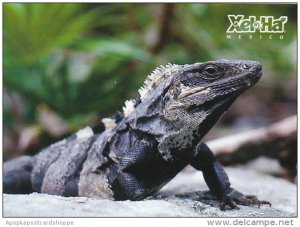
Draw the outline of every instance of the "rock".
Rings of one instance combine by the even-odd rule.
[[[269,175],[276,176],[282,176],[285,171],[285,169],[280,165],[279,160],[272,158],[270,158],[265,156],[262,156],[250,161],[243,165],[243,168],[252,169],[256,170],[260,172],[265,173]]]
[[[280,178],[277,178],[252,170],[240,168],[225,168],[231,182],[232,187],[245,194],[256,195],[259,199],[268,201],[272,203],[272,207],[263,205],[259,208],[254,206],[249,207],[243,206],[239,206],[240,210],[229,210],[225,212],[220,211],[218,201],[209,200],[205,199],[207,187],[202,176],[202,172],[182,173],[178,174],[170,183],[163,188],[160,194],[165,196],[169,202],[178,203],[182,206],[197,207],[195,210],[201,217],[295,217],[297,208],[297,190],[296,185]],[[202,202],[194,201],[196,200],[200,200]]]
[[[248,207],[242,206],[237,210],[220,211],[218,201],[207,197],[212,195],[206,191],[207,187],[203,179],[201,172],[189,171],[183,172],[179,174],[157,194],[143,201],[117,201],[103,200],[81,197],[65,197],[36,193],[25,195],[15,195],[3,194],[3,211],[4,217],[296,217],[296,186],[290,182],[253,171],[239,168],[225,168],[228,174],[234,188],[244,193],[257,195],[260,199],[272,202],[272,207],[263,205],[259,208],[255,206]]]

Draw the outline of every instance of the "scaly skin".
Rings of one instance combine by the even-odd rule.
[[[201,171],[210,190],[220,201],[221,210],[238,208],[237,204],[246,205],[252,205],[271,204],[266,201],[260,201],[254,196],[245,195],[231,188],[228,177],[224,170],[216,161],[210,149],[201,140],[237,97],[259,80],[262,74],[262,66],[256,61],[227,60],[220,60],[188,65],[169,65],[157,68],[146,80],[143,88],[139,89],[140,97],[135,100],[127,101],[124,110],[124,114],[118,113],[112,118],[102,119],[106,130],[94,133],[89,127],[70,137],[45,149],[36,156],[23,160],[17,159],[4,163],[4,193],[29,192],[28,186],[33,191],[69,196],[82,196],[120,200],[141,200],[156,192],[167,183],[188,164]],[[23,173],[26,168],[26,174],[17,174]]]

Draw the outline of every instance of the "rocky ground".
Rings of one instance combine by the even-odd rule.
[[[186,171],[179,174],[156,195],[143,201],[116,201],[102,200],[80,197],[65,197],[34,193],[27,195],[3,195],[3,216],[6,217],[296,217],[297,197],[296,185],[285,180],[273,177],[253,170],[238,168],[226,168],[233,187],[238,190],[244,193],[257,195],[260,199],[268,201],[272,203],[272,207],[263,205],[259,208],[256,206],[249,207],[241,206],[239,210],[220,211],[218,201],[207,198],[207,187],[203,179],[201,172],[190,171]]]

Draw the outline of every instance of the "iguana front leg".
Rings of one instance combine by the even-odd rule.
[[[238,209],[237,203],[238,204],[247,206],[252,205],[256,205],[260,206],[262,204],[266,204],[270,205],[272,204],[266,201],[260,200],[254,195],[245,195],[230,187],[229,179],[225,171],[221,165],[217,163],[212,152],[205,143],[202,142],[197,145],[195,153],[195,157],[191,164],[195,168],[202,171],[205,180],[210,190],[220,201],[220,209],[225,210],[228,206],[232,209]]]
[[[146,141],[142,140],[139,144],[130,150],[120,161],[119,166],[118,175],[111,185],[111,188],[114,193],[114,200],[127,200],[125,199],[133,200],[141,200],[148,196],[148,192],[147,188],[137,176],[137,172],[144,169],[143,165],[148,162],[150,156],[152,151],[152,147],[151,143]]]

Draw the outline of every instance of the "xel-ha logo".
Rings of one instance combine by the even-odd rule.
[[[288,20],[288,16],[282,16],[278,18],[274,18],[273,16],[262,16],[258,17],[254,16],[250,16],[246,19],[244,15],[228,15],[228,17],[230,24],[227,30],[226,38],[229,39],[237,38],[238,39],[284,39],[285,27],[286,23]]]
[[[278,18],[274,18],[273,16],[262,16],[258,17],[254,16],[250,16],[246,19],[244,15],[228,15],[228,17],[230,24],[227,30],[227,33],[260,33],[268,33],[277,34],[281,33],[281,34],[285,32],[285,25],[288,21],[288,17],[286,16],[282,16]],[[250,37],[252,37],[251,34]]]

